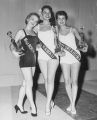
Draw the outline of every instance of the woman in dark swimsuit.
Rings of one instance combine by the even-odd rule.
[[[21,44],[25,52],[24,54],[20,55],[20,53],[13,50],[13,54],[17,57],[19,57],[19,65],[23,74],[24,78],[24,80],[19,92],[19,97],[17,105],[15,105],[16,114],[18,110],[22,113],[26,113],[28,112],[24,110],[22,105],[25,94],[26,94],[28,99],[30,103],[31,109],[31,115],[33,116],[37,116],[37,112],[33,99],[32,89],[33,85],[33,78],[32,76],[34,75],[36,62],[36,46],[38,42],[38,40],[34,32],[33,31],[34,27],[38,24],[39,20],[39,16],[35,13],[31,13],[26,17],[25,21],[26,25],[24,29],[18,31],[15,37],[15,42],[21,41]]]

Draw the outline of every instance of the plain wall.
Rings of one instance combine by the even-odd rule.
[[[55,13],[58,10],[66,10],[69,16],[69,23],[79,29],[82,26],[86,27],[84,31],[86,36],[88,39],[88,35],[87,33],[89,30],[92,31],[92,39],[91,43],[93,46],[95,51],[97,52],[97,10],[97,1],[95,0],[0,0],[0,19],[1,17],[0,24],[0,81],[5,81],[6,83],[9,81],[10,81],[14,84],[16,80],[18,84],[19,82],[20,84],[19,80],[20,82],[23,78],[18,65],[18,59],[15,58],[11,53],[9,49],[10,40],[6,34],[10,29],[13,33],[13,37],[15,35],[18,30],[23,28],[25,24],[24,23],[25,18],[28,14],[29,13],[33,11],[38,12],[38,11],[41,7],[42,6],[46,4],[51,5],[53,8]],[[86,79],[89,79],[91,75],[91,80],[94,76],[94,74],[91,74],[96,71],[97,71],[97,56],[93,57],[89,56],[87,59],[89,64],[89,68],[87,72],[86,72],[87,76]],[[95,74],[95,78],[96,76],[97,74]],[[87,74],[88,73],[89,71],[89,74]]]

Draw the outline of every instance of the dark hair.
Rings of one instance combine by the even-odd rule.
[[[37,16],[38,20],[39,23],[40,18],[38,14],[33,12],[33,13],[28,14],[26,18],[25,19],[25,24],[29,23],[28,22],[28,18],[29,20],[31,16]]]
[[[57,11],[56,14],[56,20],[57,20],[59,15],[65,16],[66,21],[68,18],[68,16],[66,12],[64,11]]]
[[[47,5],[44,5],[41,9],[43,13],[44,8],[45,9],[49,9],[50,13],[51,13],[51,17],[49,21],[50,21],[51,26],[55,26],[55,18],[54,13],[51,6]]]

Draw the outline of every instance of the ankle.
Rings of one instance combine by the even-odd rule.
[[[30,106],[31,113],[37,113],[37,110],[35,106],[31,107]]]
[[[24,111],[23,106],[19,104],[16,105],[20,108],[21,111]]]
[[[72,105],[72,111],[76,111],[75,105]]]

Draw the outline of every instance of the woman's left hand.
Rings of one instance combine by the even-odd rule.
[[[84,46],[81,50],[82,52],[86,53],[88,50],[88,46],[86,42]]]
[[[42,45],[38,44],[36,45],[36,49],[38,49],[42,47],[40,46]]]

